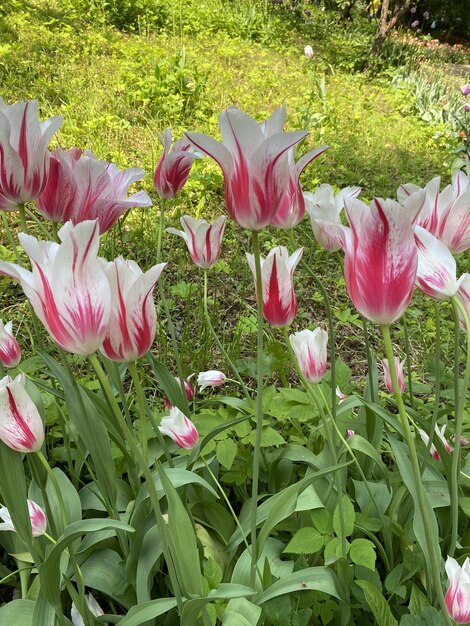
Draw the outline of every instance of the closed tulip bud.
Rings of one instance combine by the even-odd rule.
[[[46,531],[47,525],[46,515],[40,506],[33,501],[28,499],[27,502],[33,538],[43,535]],[[11,517],[9,510],[5,507],[1,507],[0,510],[0,517],[3,521],[0,525],[0,531],[3,530],[16,532]]]
[[[189,382],[194,375],[195,374],[191,374],[190,376],[186,378],[184,384],[185,390],[185,394],[188,401],[191,401],[194,397],[195,393],[194,386]],[[164,403],[165,407],[169,410],[172,406],[168,398],[164,398]],[[180,388],[180,381],[179,377],[174,377],[176,382]]]
[[[303,248],[299,249],[290,256],[286,248],[281,245],[272,250],[264,260],[261,256],[261,268],[263,307],[264,319],[273,326],[282,327],[290,324],[293,320],[297,311],[297,304],[293,284],[293,273],[302,256]],[[256,292],[259,287],[256,283],[256,272],[254,256],[247,253],[247,259],[255,279]]]
[[[197,384],[199,387],[200,391],[202,391],[207,387],[217,387],[222,385],[226,382],[226,377],[224,373],[220,371],[214,370],[207,371],[198,373]]]
[[[0,380],[0,438],[7,446],[16,451],[29,453],[39,451],[43,443],[44,437],[44,426],[36,406],[24,387],[25,383],[24,375],[20,374],[13,380],[9,375]]]
[[[405,360],[402,361],[395,355],[394,360],[395,371],[397,376],[398,382],[398,386],[401,393],[405,391],[406,386],[404,372],[404,368]],[[381,362],[383,367],[385,384],[387,388],[390,393],[394,393],[391,375],[390,370],[389,363],[387,359],[383,359]]]
[[[131,362],[144,355],[150,348],[154,340],[156,329],[156,312],[152,293],[166,263],[162,263],[154,266],[144,273],[135,262],[118,257],[114,262],[108,262],[102,261],[102,267],[108,281],[111,295],[111,308],[108,326],[104,340],[100,349],[109,359],[120,362]]]
[[[226,204],[229,215],[242,227],[254,231],[258,231],[269,224],[278,210],[285,196],[289,181],[289,165],[286,152],[307,136],[307,132],[282,132],[285,116],[285,109],[281,108],[274,112],[268,120],[260,124],[236,107],[230,107],[219,115],[219,124],[223,139],[223,144],[208,136],[192,132],[186,134],[195,147],[216,160],[223,172]]]
[[[457,624],[466,624],[470,623],[470,559],[467,557],[461,567],[456,560],[449,556],[446,561],[445,566],[446,571],[449,581],[449,587],[445,596],[445,601],[449,615]]]
[[[187,449],[193,448],[196,444],[198,440],[198,432],[194,424],[176,407],[171,407],[169,415],[162,418],[158,429],[164,434],[170,437],[179,447]]]
[[[159,136],[160,140],[163,145],[164,149],[157,166],[154,176],[154,185],[160,196],[164,199],[173,199],[174,197],[187,181],[192,166],[195,159],[200,158],[200,156],[193,148],[190,142],[185,139],[178,140],[171,149],[172,137],[171,131],[168,127],[164,132],[163,138]]]
[[[209,269],[218,259],[220,255],[222,239],[226,220],[225,216],[218,217],[211,226],[205,219],[198,220],[189,216],[183,216],[180,220],[184,230],[182,231],[172,228],[166,228],[167,232],[180,236],[185,240],[192,259],[195,264],[204,269]]]
[[[314,331],[306,330],[289,335],[289,341],[296,356],[299,367],[306,379],[313,383],[317,383],[322,379],[327,367],[327,351],[328,333],[322,329],[316,328]]]
[[[347,432],[347,438],[350,438],[354,436],[355,435],[355,431],[352,429],[348,429]]]
[[[470,112],[470,104],[465,104],[464,107],[463,106],[465,112]]]
[[[66,150],[59,148],[51,154],[50,172],[47,184],[37,201],[37,206],[42,215],[51,221],[64,223],[70,220],[74,224],[89,220],[98,219],[101,234],[109,230],[128,209],[135,207],[147,207],[152,205],[152,201],[146,192],[140,191],[126,198],[130,184],[142,179],[146,172],[139,168],[130,168],[120,171],[114,164],[98,159],[89,149],[84,152],[77,148]]]
[[[19,281],[36,314],[54,340],[66,351],[85,356],[94,353],[102,344],[107,329],[111,305],[109,284],[97,256],[99,244],[99,227],[97,221],[86,221],[75,226],[69,221],[59,231],[60,244],[53,242],[39,241],[32,236],[20,233],[19,237],[21,245],[32,261],[33,268],[32,272],[12,263],[0,261],[0,274],[4,274]]]
[[[313,59],[314,55],[314,51],[311,45],[306,45],[304,48],[304,55],[309,59]]]
[[[17,366],[21,359],[21,350],[19,345],[12,333],[12,323],[11,321],[4,325],[2,320],[0,320],[0,362],[6,367],[12,368]]]
[[[429,19],[430,15],[428,11],[425,11],[423,14],[423,18],[425,19]]]
[[[470,95],[470,83],[466,84],[461,87],[461,91],[463,96],[467,96]]]
[[[90,592],[85,596],[85,600],[90,611],[95,617],[98,617],[104,615],[104,612],[96,600]],[[85,626],[85,624],[82,617],[79,613],[75,604],[72,602],[71,613],[71,618],[73,626]]]
[[[8,107],[0,96],[0,210],[11,211],[17,209],[19,204],[34,200],[40,195],[46,184],[49,171],[50,154],[47,149],[48,144],[54,134],[62,124],[62,117],[54,117],[40,124],[37,114],[37,101],[33,100],[25,102],[20,101]]]
[[[439,438],[443,445],[447,453],[451,453],[453,449],[452,447],[446,439],[444,435],[446,429],[446,425],[443,425],[440,430],[439,427],[436,423],[435,430],[435,435]],[[430,454],[435,460],[440,461],[441,459],[439,453],[433,443],[430,448]],[[423,442],[427,446],[429,442],[429,436],[426,432],[421,429],[417,429]]]

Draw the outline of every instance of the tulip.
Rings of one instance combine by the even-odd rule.
[[[404,374],[404,368],[405,360],[401,361],[398,357],[394,356],[394,364],[398,382],[399,389],[402,394],[405,390],[406,386]],[[384,358],[381,362],[383,367],[385,384],[389,392],[393,394],[394,392],[388,360]]]
[[[328,333],[322,329],[316,328],[314,331],[306,330],[289,335],[290,344],[296,356],[299,367],[306,379],[313,383],[318,383],[322,379],[327,367],[327,351]]]
[[[352,429],[348,429],[347,432],[347,438],[351,438],[352,437],[357,433],[354,432],[356,431]]]
[[[179,447],[187,449],[193,448],[196,444],[198,440],[198,432],[194,424],[176,407],[171,407],[169,415],[162,418],[158,429],[164,434],[167,435],[175,441]]]
[[[305,167],[324,152],[329,146],[321,146],[321,147],[307,153],[301,157],[297,163],[294,162],[294,148],[290,149],[287,154],[289,165],[289,180],[287,190],[278,210],[271,221],[271,225],[281,228],[289,229],[295,227],[303,218],[305,214],[305,201],[299,178]]]
[[[297,303],[293,286],[293,273],[295,268],[302,256],[303,248],[299,249],[290,256],[286,248],[282,246],[278,246],[271,251],[265,259],[261,258],[261,265],[263,300],[263,313],[267,322],[274,326],[282,327],[290,324],[294,318],[297,311]],[[257,292],[255,260],[253,255],[247,253],[247,260],[255,278],[255,284]]]
[[[461,276],[459,287],[456,295],[465,309],[468,318],[470,319],[470,273],[466,273]],[[466,322],[463,316],[459,310],[459,320],[461,328],[465,333],[466,329]]]
[[[184,380],[185,393],[186,397],[189,402],[194,398],[195,393],[193,385],[191,385],[190,381],[194,374],[192,374]],[[164,398],[164,404],[165,408],[169,410],[172,406],[168,398]],[[176,381],[179,387],[181,386],[179,377],[175,377],[175,381]]]
[[[164,132],[163,139],[159,134],[159,138],[164,148],[163,153],[158,163],[154,176],[154,185],[160,196],[164,199],[173,199],[178,192],[186,183],[190,173],[194,160],[201,157],[192,147],[190,142],[185,139],[178,140],[173,146],[171,150],[172,136],[171,131],[168,127]]]
[[[98,617],[104,615],[104,612],[96,600],[90,592],[85,596],[85,600],[88,607],[93,616]],[[73,626],[85,626],[82,616],[79,613],[74,603],[72,603],[71,612],[71,618]]]
[[[204,269],[209,269],[218,259],[220,255],[222,239],[226,220],[225,216],[218,217],[212,225],[205,220],[198,220],[188,216],[184,216],[180,219],[183,231],[172,228],[166,228],[167,232],[180,236],[185,240],[192,259],[195,264]]]
[[[345,199],[357,197],[362,189],[358,187],[347,187],[342,189],[335,195],[331,186],[327,184],[323,184],[313,193],[308,192],[304,193],[304,197],[306,205],[306,210],[310,218],[312,230],[319,245],[332,252],[337,250],[341,247],[335,237],[330,237],[323,227],[323,222],[341,224],[341,219],[340,215],[343,208]]]
[[[470,112],[470,104],[465,104],[464,107],[463,106],[465,112]]]
[[[44,426],[36,406],[24,387],[25,383],[24,375],[20,374],[13,380],[9,375],[0,380],[0,438],[7,446],[16,451],[28,453],[39,451],[42,446],[44,438]]]
[[[411,7],[410,11],[412,14],[416,13],[417,9],[417,7],[415,6],[413,7]]]
[[[17,209],[18,205],[35,199],[40,195],[46,184],[49,171],[49,154],[47,146],[52,137],[62,124],[62,117],[53,117],[44,122],[40,123],[37,114],[38,101],[33,100],[25,102],[20,101],[8,107],[0,96],[0,210],[11,211]]]
[[[441,192],[439,191],[440,177],[435,177],[424,187],[425,195],[425,201],[422,209],[417,216],[415,223],[427,230],[448,247],[453,255],[470,249],[470,172],[467,176],[460,169],[453,174],[451,183]],[[418,186],[411,184],[403,184],[397,191],[398,199],[402,204],[413,193],[420,190]]]
[[[339,404],[343,401],[348,397],[347,394],[343,393],[340,388],[341,387],[337,386],[335,392],[339,400],[338,403]]]
[[[308,59],[312,59],[314,56],[314,51],[311,45],[306,45],[304,49],[304,54]]]
[[[104,340],[100,349],[109,359],[120,362],[131,362],[144,355],[150,348],[154,340],[156,329],[156,316],[155,307],[152,296],[154,288],[166,263],[161,263],[154,266],[144,273],[135,262],[118,257],[114,262],[106,262],[102,260],[102,266],[109,285],[111,296],[111,306],[109,320]]]
[[[66,351],[82,355],[91,355],[101,346],[106,333],[110,312],[110,288],[97,256],[99,242],[98,221],[87,221],[74,226],[69,221],[58,232],[61,243],[39,241],[35,238],[23,233],[19,235],[21,245],[31,259],[33,267],[32,272],[12,263],[0,261],[0,274],[5,274],[19,281],[25,294],[30,301],[37,315],[53,339]]]
[[[19,363],[21,359],[21,350],[19,345],[12,333],[12,323],[11,321],[4,325],[2,320],[0,320],[0,361],[4,367],[16,367]]]
[[[427,20],[428,19],[429,19],[430,14],[428,13],[430,12],[426,11],[423,14],[423,18]]]
[[[420,226],[415,226],[415,236],[418,249],[418,266],[416,282],[419,289],[432,298],[436,300],[445,300],[457,294],[458,290],[465,279],[465,274],[458,281],[456,277],[456,262],[448,248],[429,232]]]
[[[224,373],[220,371],[214,370],[210,370],[205,372],[201,372],[198,374],[197,383],[199,387],[200,391],[202,391],[207,387],[217,387],[222,385],[226,382],[226,377]]]
[[[444,434],[446,429],[446,425],[443,425],[440,430],[437,424],[435,426],[435,433],[442,443],[448,454],[452,453],[453,448],[452,447],[445,438]],[[442,459],[433,443],[430,449],[430,454],[435,460],[439,461]],[[424,444],[427,446],[429,442],[429,437],[427,433],[421,429],[418,429],[418,431]]]
[[[382,325],[390,324],[400,318],[406,310],[413,292],[417,266],[417,250],[413,232],[412,223],[424,201],[424,192],[420,191],[408,198],[403,206],[392,200],[375,199],[369,207],[357,199],[349,199],[345,201],[345,208],[350,227],[323,222],[322,226],[331,238],[335,238],[345,252],[344,274],[349,295],[357,310],[369,320]]]
[[[461,88],[462,95],[466,97],[466,96],[470,95],[470,83],[464,84]]]
[[[278,210],[285,196],[289,180],[289,165],[286,152],[307,136],[307,132],[281,132],[285,116],[285,110],[281,108],[274,112],[268,120],[261,124],[235,107],[230,107],[219,115],[219,124],[223,139],[223,143],[218,142],[211,137],[197,133],[187,133],[188,138],[200,150],[215,159],[223,171],[225,191],[225,198],[228,214],[241,226],[249,230],[258,231],[269,224]]]
[[[28,499],[27,502],[33,538],[43,535],[46,532],[47,524],[46,516],[42,508],[33,501]],[[0,530],[16,532],[11,517],[9,510],[5,507],[0,507],[0,517],[3,521],[0,525]]]
[[[411,23],[411,27],[413,28],[416,28],[419,24],[419,20],[415,20]]]
[[[65,150],[58,148],[52,154],[49,179],[43,192],[37,200],[38,209],[44,217],[54,222],[66,222],[70,220],[75,224],[88,220],[98,219],[101,234],[110,229],[127,209],[134,207],[144,207],[151,206],[152,202],[147,193],[140,191],[126,198],[129,186],[143,177],[145,173],[141,168],[130,168],[120,171],[114,164],[98,159],[89,149],[84,152],[77,148]]]
[[[446,593],[445,601],[450,617],[458,624],[466,624],[470,623],[470,559],[466,558],[461,568],[457,561],[449,556],[446,561],[445,566],[446,572],[449,579],[449,587]]]

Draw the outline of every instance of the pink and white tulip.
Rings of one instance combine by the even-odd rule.
[[[345,252],[344,274],[349,295],[356,309],[369,320],[382,325],[389,324],[400,318],[406,310],[412,296],[416,276],[418,257],[412,224],[424,201],[424,192],[420,192],[409,197],[403,207],[395,201],[376,198],[369,207],[357,199],[346,199],[345,210],[351,228],[325,222],[321,223],[330,237],[335,238]]]
[[[186,135],[198,149],[215,159],[223,171],[225,187],[225,200],[228,213],[240,226],[249,230],[258,231],[269,224],[279,209],[285,196],[289,180],[289,164],[286,152],[307,136],[308,132],[281,132],[285,118],[285,109],[281,108],[274,112],[268,120],[260,124],[236,107],[230,107],[219,115],[219,123],[223,144],[204,134],[191,132]]]
[[[19,204],[34,200],[40,195],[46,184],[49,171],[49,162],[50,156],[47,146],[52,137],[62,124],[62,117],[53,117],[40,124],[37,113],[38,102],[34,100],[25,102],[21,101],[8,106],[0,96],[0,210],[12,211],[17,209]]]
[[[44,217],[54,222],[66,222],[70,220],[75,224],[88,220],[98,219],[101,234],[110,229],[126,210],[135,207],[147,207],[153,204],[147,192],[141,191],[126,197],[130,185],[143,177],[145,173],[141,168],[130,168],[120,171],[114,164],[98,159],[89,149],[84,152],[77,148],[66,150],[58,148],[52,153],[48,183],[37,201],[38,209]]]
[[[111,308],[110,287],[97,256],[99,244],[99,227],[97,221],[86,221],[74,226],[69,221],[59,231],[60,244],[48,241],[39,241],[32,236],[20,233],[19,237],[22,247],[31,260],[33,270],[29,271],[13,263],[0,261],[0,274],[4,274],[19,281],[35,312],[53,339],[66,351],[81,355],[91,355],[101,346],[106,333]]]
[[[20,374],[13,380],[9,375],[0,380],[0,439],[9,447],[15,451],[28,453],[40,451],[44,440],[44,426],[36,406],[26,391],[24,375]]]
[[[341,387],[337,386],[335,391],[336,395],[338,398],[338,405],[348,397],[347,394],[343,393],[340,388]]]
[[[162,263],[154,266],[144,273],[136,263],[119,257],[114,261],[109,263],[102,260],[102,267],[109,283],[111,303],[109,321],[104,339],[100,349],[109,359],[120,362],[131,362],[144,355],[150,348],[154,340],[156,329],[156,315],[155,306],[152,295],[155,286],[166,264]]]
[[[306,45],[304,48],[304,54],[308,59],[312,59],[314,56],[314,51],[311,45]]]
[[[272,250],[265,259],[261,256],[261,263],[263,307],[263,313],[267,322],[273,326],[282,327],[290,324],[293,320],[297,311],[297,304],[293,284],[293,273],[302,256],[303,248],[300,248],[290,256],[286,248],[281,245]],[[255,260],[253,255],[247,254],[247,259],[255,279],[255,284],[257,293],[259,287],[256,283],[256,275]]]
[[[195,375],[192,374],[186,378],[184,382],[185,394],[188,401],[190,401],[194,398],[195,392],[194,387],[191,383],[191,378]],[[169,410],[172,406],[168,398],[164,398],[164,404],[165,408]],[[179,377],[175,377],[175,380],[179,387],[181,386]]]
[[[449,587],[445,596],[445,601],[449,615],[457,624],[470,624],[470,559],[467,557],[461,567],[456,560],[449,556],[446,561],[445,566],[446,571],[449,581]]]
[[[21,350],[19,345],[12,333],[12,323],[11,321],[4,325],[2,320],[0,320],[0,361],[3,366],[10,368],[16,367],[19,363],[21,359]]]
[[[446,425],[442,425],[441,430],[437,424],[434,431],[436,436],[440,439],[447,453],[452,453],[453,449],[445,437],[444,433],[446,429]],[[430,451],[431,456],[436,460],[439,461],[441,460],[439,453],[434,445],[435,444],[431,444]],[[418,429],[421,438],[425,445],[427,446],[429,442],[429,436],[426,432],[421,429]]]
[[[42,508],[38,504],[33,501],[28,499],[27,502],[33,538],[43,535],[46,532],[47,524],[46,516]],[[2,530],[16,532],[16,530],[13,524],[9,510],[5,507],[0,507],[0,517],[3,521],[0,525],[0,531]]]
[[[356,435],[355,430],[351,429],[347,429],[347,438],[351,438]]]
[[[99,617],[105,614],[101,607],[91,593],[89,593],[85,596],[85,600],[89,610],[95,617]],[[72,602],[71,613],[71,619],[73,626],[85,626],[85,624],[82,617],[78,611],[76,605]]]
[[[300,176],[305,167],[327,150],[329,146],[322,146],[305,154],[295,164],[294,159],[294,147],[288,150],[287,155],[289,166],[289,178],[287,190],[281,203],[278,210],[271,221],[271,225],[279,228],[288,229],[295,227],[304,218],[306,205],[300,182]]]
[[[405,392],[406,385],[404,371],[405,360],[400,361],[400,359],[396,356],[394,356],[394,366],[398,381],[398,386],[401,393]],[[381,362],[383,367],[385,384],[389,392],[393,394],[394,392],[390,370],[388,359],[382,359]]]
[[[415,223],[427,230],[448,247],[453,255],[470,249],[470,173],[466,174],[460,170],[456,170],[453,175],[451,183],[440,193],[440,177],[435,177],[424,187],[425,197],[425,202],[422,209],[417,216]],[[421,188],[413,184],[404,184],[398,189],[397,194],[399,201],[403,204],[408,197]]]
[[[189,216],[184,216],[180,219],[183,231],[172,228],[166,228],[167,232],[180,236],[185,240],[192,259],[195,264],[204,269],[209,269],[218,259],[220,255],[222,239],[226,220],[225,216],[218,217],[211,226],[205,219],[198,220]]]
[[[428,296],[436,300],[446,300],[457,294],[458,290],[465,279],[465,274],[458,281],[456,275],[456,262],[447,246],[422,227],[416,225],[415,230],[415,236],[418,252],[418,265],[416,283],[419,289]]]
[[[224,373],[220,371],[214,370],[207,371],[198,373],[197,381],[200,391],[202,391],[207,387],[217,387],[223,385],[227,379]]]
[[[162,418],[158,429],[164,434],[172,438],[179,447],[187,449],[193,448],[197,444],[198,438],[198,432],[193,422],[186,417],[177,407],[171,407],[169,415]]]
[[[321,328],[316,328],[314,331],[306,330],[289,335],[289,340],[298,362],[299,367],[306,379],[313,383],[318,383],[324,376],[327,366],[327,351],[328,333]]]
[[[461,87],[461,91],[463,96],[467,96],[470,95],[470,83],[467,83]]]
[[[160,196],[164,199],[173,199],[178,192],[185,184],[190,174],[191,168],[195,159],[201,158],[187,139],[183,138],[175,142],[171,149],[172,137],[171,131],[168,127],[164,132],[163,139],[159,134],[159,138],[164,148],[164,150],[158,162],[154,176],[154,185]]]
[[[459,287],[456,296],[463,306],[465,310],[468,319],[470,320],[470,274],[465,272],[462,276],[459,282]],[[462,313],[459,310],[459,318],[460,326],[465,333],[467,329],[466,322]]]
[[[323,227],[323,222],[331,223],[341,225],[341,212],[344,207],[344,203],[345,199],[354,198],[360,194],[362,188],[356,187],[347,187],[342,189],[335,195],[332,187],[327,184],[323,184],[313,193],[305,192],[304,197],[306,206],[306,210],[310,218],[312,230],[319,245],[332,252],[340,249],[341,245],[334,236],[332,236]]]

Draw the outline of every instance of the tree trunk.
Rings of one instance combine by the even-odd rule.
[[[410,8],[412,3],[415,0],[405,0],[397,5],[399,6],[394,6],[390,10],[390,0],[383,0],[381,5],[380,12],[378,19],[378,28],[371,53],[376,56],[380,54],[383,44],[390,32],[394,29],[401,18]]]

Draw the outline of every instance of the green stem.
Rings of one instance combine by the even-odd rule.
[[[25,203],[21,203],[18,205],[19,211],[19,215],[20,219],[21,229],[22,232],[27,234],[28,233],[28,229],[26,221],[25,207]]]
[[[243,393],[248,400],[250,400],[250,396],[246,387],[235,365],[229,356],[212,325],[208,308],[208,274],[207,270],[204,270],[204,290],[203,294],[204,312],[207,325],[219,349],[234,373],[238,383],[241,385]]]
[[[140,467],[146,482],[151,503],[155,514],[157,525],[159,529],[163,552],[167,565],[170,578],[177,603],[178,609],[181,613],[183,603],[179,584],[169,550],[166,533],[167,531],[160,507],[158,496],[153,479],[152,475],[133,436],[114,396],[108,380],[96,355],[95,354],[88,357],[97,375],[103,391],[113,411],[116,420],[123,433],[132,454]]]
[[[408,388],[410,405],[413,410],[415,409],[414,395],[413,391],[412,378],[412,373],[410,353],[410,344],[409,339],[408,326],[406,320],[406,316],[403,316],[403,325],[404,333],[405,347],[406,357],[405,355],[407,373],[408,383]]]
[[[147,416],[150,421],[154,430],[169,466],[174,467],[173,461],[163,436],[147,403],[137,370],[137,366],[135,361],[127,363],[136,391],[139,408],[141,424],[141,431],[143,435],[142,439],[145,440],[145,452],[143,456],[147,461],[147,442],[144,433],[143,425]]]
[[[25,208],[25,212],[28,217],[29,218],[34,221],[44,237],[48,240],[52,239],[51,235],[42,222],[31,210]],[[57,223],[52,222],[56,226],[55,231],[57,234]],[[53,240],[58,241],[56,236]]]
[[[431,580],[446,624],[451,624],[447,610],[441,583],[439,561],[437,555],[439,551],[439,539],[432,530],[429,510],[426,504],[424,489],[416,449],[407,414],[400,390],[394,362],[394,356],[389,325],[381,325],[381,329],[387,356],[394,393],[406,443],[408,448],[418,504],[422,518],[428,554],[428,565]]]
[[[310,398],[317,407],[323,426],[325,433],[325,437],[332,456],[334,465],[338,464],[336,448],[333,433],[330,428],[324,412],[322,404],[314,392],[312,386],[303,373],[298,363],[297,358],[294,352],[289,339],[287,328],[285,326],[282,330],[286,346],[288,350],[291,360],[295,367],[299,377]],[[347,558],[347,545],[345,531],[345,522],[343,494],[342,478],[339,471],[335,473],[336,486],[338,497],[337,501],[341,535],[341,543],[342,557]]]
[[[459,511],[458,504],[459,497],[458,490],[461,459],[461,440],[464,408],[470,377],[470,321],[467,315],[465,308],[454,295],[451,299],[454,318],[456,339],[460,338],[460,334],[459,317],[458,312],[460,311],[465,322],[467,346],[466,366],[461,390],[457,381],[455,388],[455,435],[454,448],[452,456],[451,475],[452,479],[451,500],[451,515],[452,523],[451,542],[448,555],[453,556],[455,552],[457,542],[458,532]],[[459,368],[459,353],[456,349],[455,357],[454,370],[458,378]]]
[[[54,488],[59,505],[59,507],[63,529],[64,531],[69,523],[66,509],[61,490],[56,477],[51,468],[46,458],[40,449],[39,451],[36,452],[37,459],[38,458],[45,469],[48,476]]]
[[[440,364],[441,346],[440,325],[440,310],[438,301],[433,301],[435,314],[436,334],[435,373],[435,399],[433,413],[429,435],[429,440],[427,446],[427,450],[426,463],[429,458],[431,453],[432,441],[436,426],[439,412],[440,400],[440,389],[441,385]]]
[[[19,569],[18,568],[17,572],[20,576],[21,598],[26,600],[29,586],[30,575],[32,567],[31,565],[28,567],[22,567],[22,565],[27,565],[26,563],[18,559],[15,559]],[[4,582],[4,578],[0,583]],[[8,575],[6,578],[8,579]]]
[[[255,588],[258,555],[257,544],[257,505],[259,489],[259,472],[261,449],[261,441],[263,421],[263,329],[264,322],[263,313],[263,293],[260,252],[259,245],[259,235],[257,231],[252,231],[252,241],[255,266],[257,301],[257,393],[256,418],[256,432],[253,456],[252,496],[251,501],[251,540],[252,550],[250,582],[250,587]]]

